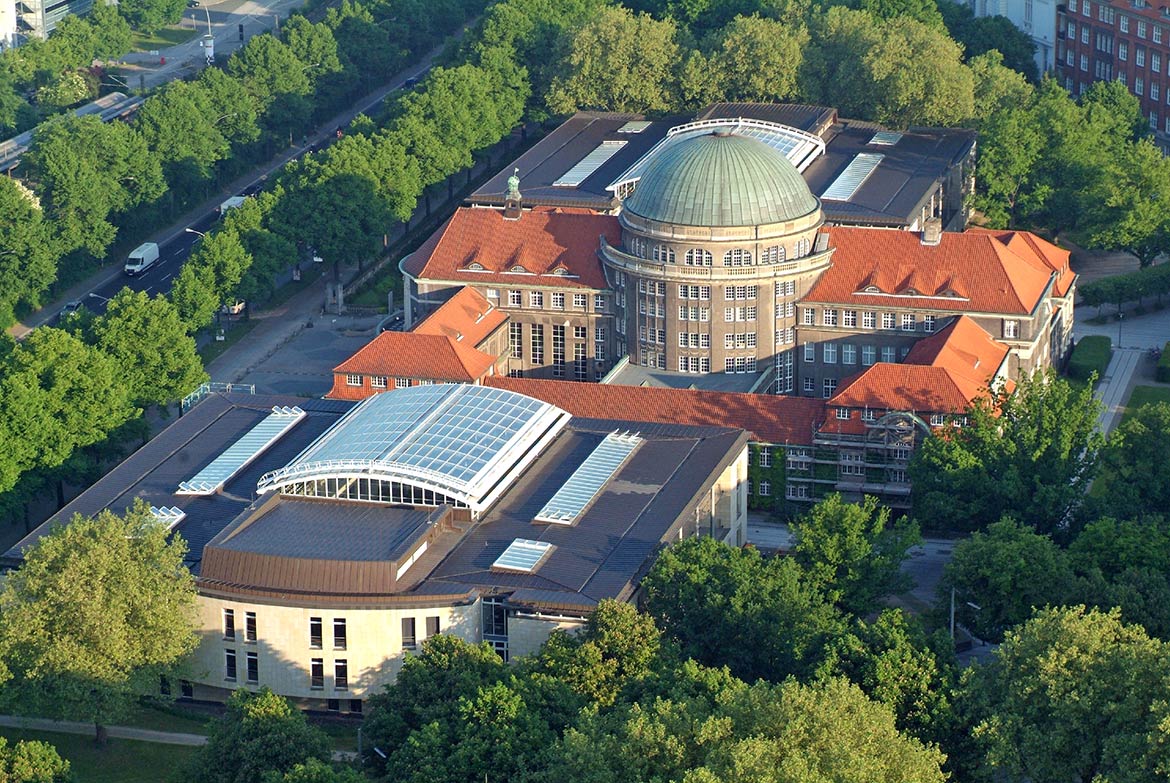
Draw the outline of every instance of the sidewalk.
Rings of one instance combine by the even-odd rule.
[[[110,738],[186,746],[202,746],[208,744],[206,735],[159,731],[134,727],[118,726],[107,726],[106,730]],[[0,727],[37,731],[82,735],[95,735],[95,726],[90,723],[71,721],[57,721],[48,719],[5,715],[0,715]],[[334,761],[352,761],[358,757],[354,751],[335,751],[331,753]]]
[[[1136,381],[1135,373],[1144,355],[1143,350],[1131,348],[1121,348],[1114,351],[1104,375],[1097,387],[1096,393],[1104,407],[1099,418],[1099,428],[1102,433],[1108,434],[1118,425],[1126,410],[1126,405]]]

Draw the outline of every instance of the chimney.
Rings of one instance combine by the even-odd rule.
[[[942,226],[941,219],[937,217],[930,217],[924,222],[921,234],[921,243],[926,246],[936,246],[940,244],[942,235]]]

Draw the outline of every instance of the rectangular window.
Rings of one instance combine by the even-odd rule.
[[[882,313],[882,329],[895,329],[895,314],[891,313]]]
[[[869,366],[875,363],[876,359],[876,351],[875,346],[869,345],[862,345],[862,366]]]
[[[522,303],[522,292],[517,290],[509,290],[508,303],[510,307],[521,307]]]
[[[482,600],[482,623],[484,636],[497,636],[508,637],[506,608],[501,598],[490,598]]]
[[[254,651],[250,651],[246,653],[246,681],[250,683],[254,683],[258,682],[258,653]]]
[[[1086,17],[1091,17],[1091,11],[1090,4],[1089,0],[1083,0],[1082,5],[1082,15]]]
[[[934,331],[935,327],[936,317],[933,315],[925,315],[924,317],[923,326],[924,332],[931,333]]]
[[[815,379],[811,377],[805,377],[803,380],[803,389],[805,393],[811,393],[815,392]]]
[[[735,318],[735,307],[725,307],[725,322],[734,322]]]
[[[530,300],[530,307],[541,309],[543,308],[543,292],[537,291],[530,291],[529,302]]]
[[[1150,57],[1150,67],[1152,72],[1157,73],[1161,73],[1161,63],[1162,65],[1161,55],[1157,53],[1151,52]]]
[[[348,663],[346,659],[336,659],[334,665],[335,670],[334,679],[334,684],[335,690],[348,690]]]
[[[1129,17],[1123,14],[1120,19],[1119,22],[1121,32],[1126,33],[1130,32],[1130,21]],[[1070,10],[1072,10],[1072,6],[1070,6]]]
[[[322,633],[322,619],[319,617],[311,617],[309,621],[309,645],[311,649],[322,649],[323,642]]]
[[[836,326],[838,322],[838,314],[836,310],[832,309],[827,309],[823,311],[823,325],[828,326]]]
[[[863,328],[872,329],[876,327],[876,313],[870,311],[862,312],[862,324]]]
[[[1152,82],[1150,85],[1150,97],[1151,101],[1156,101],[1160,100],[1160,85],[1156,82]],[[1152,129],[1157,130],[1157,122],[1155,117]],[[1152,116],[1156,114],[1151,111]]]
[[[565,293],[555,292],[551,294],[551,305],[553,309],[561,310],[565,309]]]
[[[804,361],[810,363],[815,361],[815,344],[811,343],[806,343],[803,348]]]
[[[823,344],[823,359],[825,364],[835,364],[837,359],[837,345],[827,342]]]
[[[499,289],[490,288],[486,290],[486,298],[490,300],[494,300],[494,302],[498,302],[499,298]]]
[[[802,308],[802,325],[815,325],[816,310],[812,308]]]
[[[856,327],[857,323],[857,311],[853,310],[845,310],[843,313],[843,325],[847,327]]]
[[[579,340],[583,340],[587,338],[587,327],[583,326],[573,326],[573,335],[574,339]]]
[[[771,467],[772,463],[772,456],[771,449],[767,447],[762,447],[759,451],[759,466],[766,468]]]
[[[428,616],[426,619],[426,630],[427,638],[434,636],[439,635],[440,631],[440,616]]]
[[[412,650],[416,648],[415,618],[409,617],[401,619],[402,647],[405,650]]]
[[[915,318],[914,314],[902,314],[901,319],[901,329],[904,331],[914,331],[916,327]]]
[[[585,309],[587,306],[587,296],[584,294],[573,294],[573,307],[576,309]]]
[[[357,374],[346,374],[346,382],[348,386],[355,387],[360,387],[363,385],[362,380],[362,376]]]
[[[841,348],[843,364],[852,365],[856,364],[856,346],[852,344],[842,344]]]
[[[313,689],[324,689],[324,679],[323,658],[312,658],[310,664],[310,687]]]
[[[347,648],[347,631],[345,618],[334,618],[333,623],[333,648],[339,650],[343,650]]]
[[[513,322],[509,324],[509,337],[510,353],[511,357],[519,359],[523,357],[522,344],[522,324]]]
[[[1069,0],[1068,9],[1069,7],[1069,12],[1073,14],[1077,13],[1078,9],[1078,0]]]
[[[1123,62],[1128,60],[1128,42],[1119,42],[1118,47],[1118,59]],[[1068,64],[1072,65],[1072,58],[1073,54],[1071,49],[1068,54]]]
[[[823,382],[823,398],[828,399],[834,394],[837,386],[837,380],[832,378],[826,378]]]
[[[762,497],[769,497],[771,494],[771,486],[770,481],[766,480],[761,480],[759,487],[759,495]]]
[[[371,387],[379,389],[383,389],[387,388],[387,376],[371,376]]]
[[[411,380],[408,378],[395,378],[395,389],[403,389],[411,387]]]
[[[848,420],[850,417],[850,413],[848,408],[836,408],[836,418],[840,420]]]
[[[543,325],[535,324],[530,327],[531,331],[530,339],[531,343],[531,362],[535,365],[542,365],[544,362],[544,342]]]
[[[1154,43],[1162,43],[1163,37],[1163,28],[1157,25],[1154,25],[1152,31],[1152,39]]]
[[[245,612],[245,641],[252,643],[257,642],[257,629],[256,616],[255,612]]]
[[[1144,79],[1141,77],[1135,77],[1134,86],[1134,94],[1138,96],[1144,96]]]
[[[1089,43],[1089,36],[1090,30],[1087,25],[1082,25],[1081,30],[1081,41],[1084,45]]]
[[[225,640],[235,640],[236,635],[234,609],[223,609],[223,636]]]
[[[881,350],[882,361],[886,363],[892,363],[896,361],[895,347],[891,346],[883,346]]]
[[[1019,335],[1019,322],[1015,320],[1005,320],[1003,323],[1003,335],[1005,339],[1017,339]]]
[[[1083,53],[1080,57],[1080,70],[1086,72],[1088,71],[1089,57]]]
[[[1138,38],[1145,39],[1147,36],[1147,23],[1142,20],[1138,20],[1136,26],[1137,34]]]
[[[228,648],[225,652],[225,680],[234,681],[237,679],[237,668],[236,651]]]
[[[594,294],[594,310],[599,313],[603,313],[606,312],[606,300],[604,294]]]

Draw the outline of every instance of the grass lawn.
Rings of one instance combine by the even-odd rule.
[[[179,702],[167,706],[153,707],[145,705],[139,706],[131,715],[117,721],[118,725],[137,727],[159,731],[195,734],[208,734],[207,724],[214,716],[211,712],[198,709]]]
[[[1143,405],[1161,402],[1170,403],[1170,387],[1162,387],[1143,385],[1135,386],[1127,405],[1123,421],[1134,413]]]
[[[113,739],[103,748],[96,747],[91,736],[1,728],[0,734],[12,742],[23,740],[36,740],[46,742],[54,746],[59,754],[70,762],[75,783],[164,783],[178,779],[178,773],[197,749],[193,747]]]
[[[133,32],[132,45],[134,51],[150,51],[164,49],[188,41],[197,35],[197,31],[189,28],[173,27],[165,27],[152,34],[137,31]]]
[[[225,331],[225,341],[217,341],[213,340],[201,348],[198,352],[205,366],[223,353],[242,339],[259,323],[255,320],[239,321],[231,328]]]

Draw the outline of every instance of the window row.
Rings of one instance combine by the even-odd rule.
[[[678,359],[678,371],[686,373],[710,373],[710,358],[707,356],[680,356]]]
[[[861,345],[859,354],[857,345],[849,343],[835,343],[827,342],[821,344],[822,361],[826,364],[837,364],[840,357],[840,364],[852,365],[857,364],[860,355],[860,362],[862,366],[869,366],[877,362],[878,350],[877,346],[871,345]],[[880,346],[881,361],[885,363],[895,363],[898,359],[898,349],[893,346]],[[811,364],[817,360],[817,354],[816,343],[804,343],[803,348],[803,361]],[[909,352],[909,347],[902,347],[902,359]]]
[[[730,301],[753,299],[757,298],[758,294],[758,285],[729,286],[725,286],[725,300]]]
[[[321,690],[325,688],[324,662],[322,658],[311,658],[310,663],[310,688],[314,690]],[[333,663],[334,673],[334,690],[348,690],[349,685],[348,670],[348,661],[344,659],[335,659]]]
[[[678,337],[678,346],[681,348],[710,348],[710,333],[679,332]]]
[[[673,264],[677,262],[675,249],[666,245],[657,244],[651,245],[642,237],[629,237],[627,245],[628,252],[639,258],[648,258],[663,264]],[[753,264],[753,251],[743,248],[732,248],[723,253],[722,264],[728,267],[746,266]],[[690,248],[683,253],[683,264],[690,266],[713,266],[714,257],[711,251],[701,248]],[[788,256],[785,246],[773,245],[760,250],[759,263],[769,265],[784,262]],[[810,239],[800,239],[794,245],[793,258],[801,258],[809,254],[811,247]]]
[[[259,683],[259,669],[258,652],[249,651],[245,653],[245,683]],[[236,649],[225,649],[225,681],[234,682],[238,679],[237,658]]]
[[[679,299],[711,300],[711,287],[707,286],[679,284]]]
[[[937,324],[936,316],[928,314],[923,316],[921,322],[913,313],[904,313],[900,314],[885,312],[880,313],[881,329],[886,330],[898,329],[910,332],[917,331],[920,324],[923,332],[930,333],[934,332]],[[841,326],[853,328],[858,325],[858,310],[841,310],[826,308],[821,311],[820,326]],[[873,311],[861,311],[861,327],[867,329],[876,329],[879,314]],[[817,326],[817,312],[815,308],[802,308],[802,326]]]
[[[545,291],[529,291],[528,307],[538,309],[544,309]],[[550,303],[551,309],[560,310],[566,310],[566,294],[562,292],[550,292]],[[517,290],[508,290],[507,306],[513,308],[519,308],[523,306],[523,291]],[[588,294],[576,293],[572,295],[572,308],[578,310],[585,310],[588,302]],[[594,294],[594,311],[601,313],[606,312],[606,298],[604,294]],[[499,294],[498,289],[487,289],[487,298],[492,302],[498,304]]]
[[[434,385],[434,379],[418,379],[395,377],[393,381],[396,389],[408,388],[412,386]],[[390,380],[388,376],[369,376],[370,387],[374,389],[388,389]],[[346,374],[346,385],[352,387],[362,387],[365,376],[358,374]]]
[[[757,368],[756,356],[725,357],[725,372],[735,374],[756,372]]]

